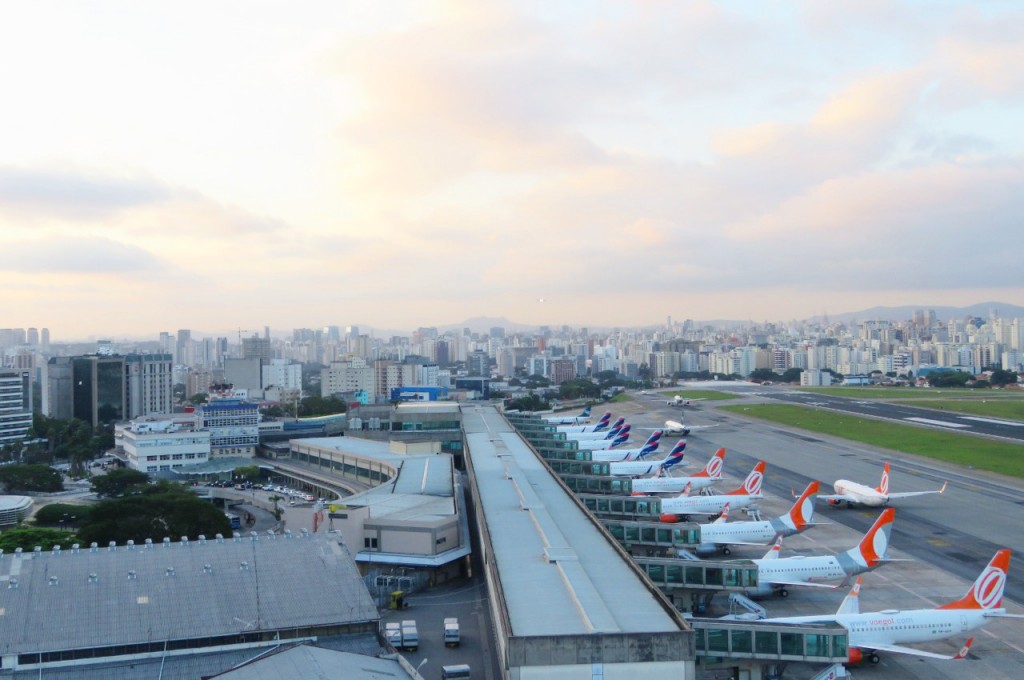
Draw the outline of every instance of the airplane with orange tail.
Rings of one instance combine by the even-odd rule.
[[[888,505],[891,501],[915,496],[945,493],[947,482],[938,490],[910,492],[890,493],[889,488],[890,465],[887,461],[884,466],[882,477],[879,486],[873,489],[863,484],[842,479],[838,480],[834,483],[835,494],[817,496],[818,499],[823,500],[832,505],[839,505],[845,502],[848,506],[857,505],[876,507]]]
[[[743,484],[738,488],[725,494],[705,496],[700,495],[694,496],[689,495],[693,485],[688,485],[679,496],[661,499],[661,522],[673,523],[679,520],[679,516],[694,515],[719,515],[727,504],[734,509],[752,506],[764,498],[761,492],[764,473],[766,466],[765,461],[759,461],[748,475]]]
[[[778,538],[774,546],[763,558],[752,560],[758,567],[758,588],[750,592],[750,596],[765,596],[777,591],[783,598],[788,596],[787,586],[794,585],[826,587],[838,587],[825,582],[831,581],[847,581],[852,577],[876,568],[886,561],[890,535],[895,516],[895,509],[887,508],[876,520],[857,545],[845,552],[836,555],[780,557],[782,537]]]
[[[813,480],[787,513],[769,520],[727,522],[729,506],[728,504],[720,517],[712,523],[700,525],[700,542],[695,551],[698,556],[708,556],[720,550],[727,555],[731,554],[730,545],[764,545],[778,538],[799,533],[812,525],[814,506],[812,497],[819,489],[820,483]]]
[[[1024,614],[1008,614],[1001,604],[1008,573],[1011,551],[1002,548],[995,555],[962,598],[933,609],[901,610],[888,609],[875,612],[860,612],[859,595],[862,577],[858,578],[856,583],[834,615],[804,616],[764,619],[767,623],[818,623],[837,622],[848,630],[849,663],[858,663],[865,659],[874,664],[879,663],[878,652],[891,652],[946,660],[963,659],[974,638],[969,639],[956,655],[945,655],[921,650],[904,645],[951,638],[983,626],[992,618],[1024,618]]]
[[[689,483],[692,491],[709,486],[722,479],[722,473],[726,450],[720,447],[701,471],[689,476],[672,477],[668,475],[666,470],[662,469],[657,471],[654,476],[632,480],[632,491],[634,495],[654,493],[678,493],[683,491]],[[686,445],[685,440],[677,444],[677,448],[683,449]]]

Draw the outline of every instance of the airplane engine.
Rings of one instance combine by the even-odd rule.
[[[659,522],[670,524],[678,523],[679,519],[677,515],[671,514],[662,513],[659,518]]]
[[[698,557],[705,557],[714,556],[718,550],[718,545],[711,543],[700,543],[694,551]]]
[[[864,656],[863,652],[858,648],[852,647],[848,649],[848,661],[845,663],[852,665],[860,664],[864,660]]]

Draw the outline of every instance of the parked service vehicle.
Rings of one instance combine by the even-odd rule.
[[[401,625],[397,622],[390,622],[385,624],[385,637],[388,643],[389,644],[396,649],[402,648],[402,636]]]
[[[458,664],[454,665],[442,666],[442,680],[468,680],[470,677],[470,666],[465,664]]]
[[[418,648],[418,633],[415,620],[403,620],[401,623],[401,643],[404,650],[415,652]]]
[[[458,621],[456,617],[448,617],[444,619],[444,641],[446,646],[451,647],[457,647],[460,643],[460,631]]]

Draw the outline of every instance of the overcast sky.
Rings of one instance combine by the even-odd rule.
[[[0,5],[0,327],[50,327],[54,339],[195,329],[278,329],[354,324],[401,329],[460,322],[471,316],[503,316],[520,323],[628,326],[662,322],[665,318],[786,320],[884,305],[960,305],[993,300],[1024,305],[1024,5],[1018,2],[761,2],[385,2],[5,2]]]

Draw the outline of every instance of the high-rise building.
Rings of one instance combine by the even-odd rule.
[[[0,368],[0,447],[23,440],[32,426],[33,418],[31,403],[31,390],[30,371],[26,370],[4,369]]]
[[[102,423],[111,423],[156,413],[168,413],[172,407],[172,357],[167,354],[151,355],[104,356],[94,355],[51,358],[47,365],[47,377],[44,393],[44,411],[48,416],[61,419],[77,418],[96,426]]]
[[[195,409],[200,427],[210,431],[210,459],[230,457],[254,457],[258,442],[260,417],[257,403],[246,402],[239,399],[216,399]]]
[[[183,365],[191,365],[192,361],[191,340],[191,331],[188,329],[181,329],[177,331],[177,339],[174,360],[176,364]]]
[[[273,357],[270,338],[254,336],[242,339],[242,359],[259,359],[268,364]]]

